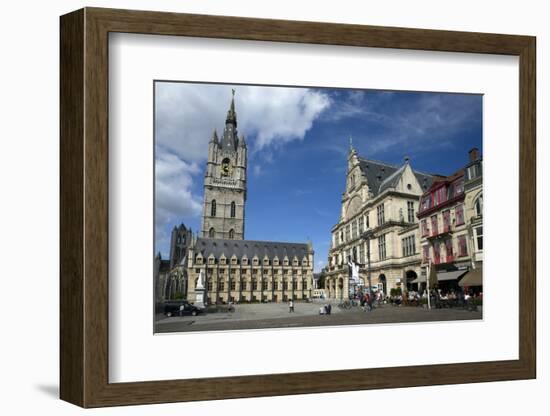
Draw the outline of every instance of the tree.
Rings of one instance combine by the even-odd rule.
[[[326,270],[324,267],[319,274],[318,283],[318,288],[321,289],[325,289],[326,274]]]

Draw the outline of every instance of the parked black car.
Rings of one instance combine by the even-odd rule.
[[[169,317],[171,316],[188,315],[196,316],[197,314],[201,313],[201,309],[194,306],[187,301],[183,300],[176,301],[168,301],[164,303],[164,314]]]

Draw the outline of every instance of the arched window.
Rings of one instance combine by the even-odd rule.
[[[216,200],[212,200],[211,205],[211,216],[214,217],[216,216]]]
[[[214,238],[215,236],[215,232],[214,228],[210,228],[209,232],[209,236],[210,238]]]
[[[484,196],[480,195],[475,202],[474,205],[476,215],[482,215],[483,207],[483,197]]]
[[[234,239],[234,231],[235,230],[231,229],[229,231],[229,239]]]
[[[236,212],[236,205],[234,201],[232,203],[231,201],[230,214],[231,218],[235,218]]]

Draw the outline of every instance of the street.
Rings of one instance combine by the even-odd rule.
[[[369,312],[365,312],[359,307],[353,307],[348,310],[337,308],[336,303],[332,303],[332,315],[319,315],[319,309],[324,303],[313,303],[295,303],[295,312],[289,313],[288,305],[283,303],[255,304],[237,304],[234,312],[221,312],[204,314],[196,316],[174,317],[169,318],[160,314],[156,316],[155,332],[160,333],[228,330],[274,328],[307,327],[343,325],[376,324],[424,322],[482,319],[482,311],[473,312],[457,308],[428,310],[422,307],[415,307],[383,305]]]

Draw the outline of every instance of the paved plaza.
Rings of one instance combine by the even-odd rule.
[[[249,304],[236,304],[234,312],[221,311],[202,314],[197,316],[167,317],[161,314],[156,315],[156,332],[162,333],[250,329],[273,328],[306,327],[320,326],[400,323],[482,319],[482,311],[468,311],[460,308],[428,309],[421,307],[382,305],[369,312],[365,312],[359,307],[353,307],[349,309],[341,309],[337,307],[338,301],[333,301],[331,315],[319,315],[319,309],[327,302],[295,303],[294,313],[290,313],[286,303]]]

